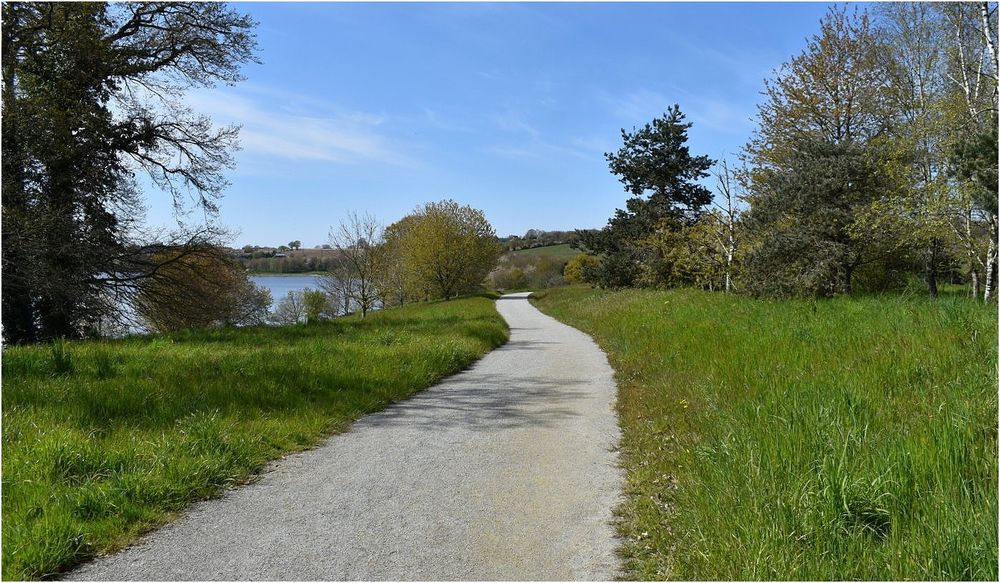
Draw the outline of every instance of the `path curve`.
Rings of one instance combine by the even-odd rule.
[[[620,435],[613,409],[615,386],[605,355],[588,336],[537,311],[524,293],[502,296],[496,306],[511,328],[510,342],[483,357],[473,367],[409,399],[357,421],[348,432],[331,437],[318,448],[277,460],[257,482],[191,507],[180,519],[154,532],[123,552],[96,560],[69,574],[72,579],[129,580],[528,580],[613,579],[618,573],[611,513],[619,498],[622,479],[614,450]]]

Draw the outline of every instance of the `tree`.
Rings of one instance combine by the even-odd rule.
[[[323,315],[329,318],[334,318],[347,315],[353,312],[353,305],[349,290],[353,284],[352,280],[332,276],[333,270],[326,275],[319,279],[319,284],[320,288],[326,297],[326,303],[323,310]]]
[[[91,323],[123,308],[104,299],[153,274],[124,271],[126,267],[149,264],[132,254],[142,254],[153,243],[132,238],[138,231],[142,200],[132,176],[143,171],[155,185],[170,192],[179,211],[185,207],[185,195],[194,195],[195,204],[211,215],[226,184],[221,171],[232,164],[231,154],[237,135],[237,127],[214,128],[207,118],[193,114],[181,101],[186,88],[240,80],[239,65],[254,59],[253,21],[219,3],[4,3],[3,8],[3,141],[3,323],[5,343],[81,335]]]
[[[998,153],[997,120],[995,116],[989,129],[955,143],[950,158],[949,174],[963,182],[969,192],[973,207],[981,216],[981,222],[987,226],[987,249],[984,255],[974,254],[985,272],[984,302],[996,298],[995,287],[997,264],[998,169],[997,162]],[[972,240],[971,231],[968,238]]]
[[[904,121],[899,104],[901,97],[892,80],[898,75],[882,41],[866,14],[835,7],[821,20],[819,33],[810,39],[804,51],[786,64],[765,85],[765,101],[758,107],[759,127],[744,150],[745,170],[739,173],[750,208],[746,222],[754,241],[747,257],[750,289],[759,293],[812,293],[822,295],[851,292],[854,271],[866,261],[873,267],[879,259],[913,244],[900,229],[874,228],[902,224],[903,206],[894,202],[901,199],[900,178],[908,164],[907,148],[900,148],[897,138]]]
[[[691,156],[687,145],[687,131],[693,124],[684,121],[685,117],[675,104],[661,117],[632,132],[622,131],[623,146],[617,152],[605,154],[611,171],[617,175],[631,197],[626,202],[626,210],[618,209],[605,228],[596,232],[578,231],[578,246],[593,254],[602,255],[602,262],[596,273],[601,285],[608,287],[633,286],[639,281],[642,263],[647,260],[645,250],[637,243],[651,235],[664,219],[671,219],[670,224],[680,225],[695,220],[705,206],[711,202],[711,192],[696,181],[707,176],[713,161],[706,156]]]
[[[288,243],[287,247],[292,250],[297,250],[301,248],[301,241],[296,240]]]
[[[327,306],[328,299],[327,294],[319,290],[305,290],[303,293],[303,305],[307,323],[314,323],[321,320],[323,313]]]
[[[330,243],[339,252],[338,265],[326,277],[325,288],[339,290],[339,294],[355,309],[360,311],[362,318],[377,304],[380,294],[377,282],[379,271],[382,266],[383,242],[383,226],[371,215],[359,215],[352,212],[336,229],[330,231]]]
[[[820,23],[820,32],[808,41],[805,50],[775,72],[773,79],[765,80],[764,102],[758,106],[758,129],[744,150],[754,169],[768,169],[779,168],[796,154],[795,146],[804,140],[812,141],[819,140],[834,144],[852,142],[864,144],[885,135],[897,120],[892,103],[891,75],[883,55],[886,50],[872,28],[867,13],[847,12],[847,8],[832,7]]]
[[[409,288],[415,295],[430,294],[446,299],[471,291],[482,283],[499,258],[500,248],[494,230],[481,211],[468,206],[462,206],[451,199],[440,202],[427,204],[387,228],[385,239],[396,249],[401,250]]]
[[[307,315],[304,292],[300,290],[293,290],[288,292],[286,296],[279,301],[271,317],[271,321],[278,325],[292,325],[300,323]]]
[[[872,258],[865,255],[874,244],[867,233],[852,229],[859,211],[881,195],[886,187],[877,165],[860,145],[852,142],[831,143],[822,139],[801,140],[795,147],[796,154],[781,171],[767,170],[756,184],[760,189],[754,195],[752,206],[746,215],[748,227],[755,236],[755,246],[748,252],[747,263],[752,291],[772,295],[813,295],[825,296],[852,292],[852,276],[860,264]]]
[[[714,207],[710,212],[713,220],[708,224],[711,235],[723,257],[724,289],[726,293],[730,292],[733,286],[733,278],[734,264],[739,243],[738,220],[742,211],[740,204],[743,199],[736,191],[733,175],[725,158],[723,156],[715,173],[717,187],[717,191],[721,197],[721,202],[712,201]]]
[[[924,275],[931,297],[937,294],[937,273],[956,261],[961,246],[972,296],[978,296],[984,272],[990,274],[991,241],[995,241],[995,215],[973,193],[983,191],[957,172],[955,153],[965,144],[979,141],[996,126],[997,69],[996,44],[996,8],[986,3],[901,3],[880,5],[881,34],[888,58],[893,104],[899,115],[894,134],[897,148],[908,157],[909,171],[902,176],[905,187],[897,200],[883,201],[871,224],[884,231],[887,225],[920,251]],[[996,160],[987,154],[990,166],[996,166]],[[995,188],[987,198],[996,199]]]
[[[158,253],[154,260],[160,266],[158,275],[143,286],[136,302],[137,310],[143,322],[153,331],[162,332],[224,325],[255,325],[264,323],[271,303],[270,292],[250,281],[240,265],[228,257],[224,250],[217,247],[207,247],[196,253],[180,250],[169,250]]]
[[[972,166],[980,151],[991,166],[996,166],[995,156],[989,161],[990,135],[996,129],[998,104],[998,75],[1000,71],[997,52],[997,7],[984,3],[944,3],[937,6],[944,22],[947,60],[945,75],[951,90],[946,106],[952,117],[953,136],[950,153],[951,175],[961,180],[952,192],[958,217],[956,233],[965,246],[975,294],[980,268],[985,272],[983,287],[984,299],[990,299],[994,294],[996,271],[997,229],[996,188],[986,194],[987,201],[982,199],[982,187],[969,180],[961,158],[969,155]]]
[[[381,302],[384,307],[404,305],[411,293],[407,278],[404,249],[402,247],[402,239],[397,231],[397,236],[391,238],[385,235],[386,231],[383,231],[383,239],[381,243],[381,251],[378,255],[375,273],[375,284]]]
[[[600,263],[600,259],[594,255],[584,254],[579,254],[570,259],[565,266],[563,274],[566,281],[572,284],[582,283],[590,281],[589,272],[598,268]]]

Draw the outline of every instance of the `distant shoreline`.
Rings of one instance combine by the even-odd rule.
[[[268,272],[252,271],[247,274],[253,276],[297,276],[310,275],[314,276],[325,275],[329,272],[323,271],[313,271],[292,273],[284,272]]]

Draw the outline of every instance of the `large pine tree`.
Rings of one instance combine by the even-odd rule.
[[[611,172],[617,175],[631,197],[627,200],[625,210],[619,208],[601,231],[578,231],[578,245],[602,258],[601,265],[590,272],[598,284],[607,287],[635,286],[638,282],[646,252],[641,243],[662,224],[680,225],[693,221],[712,198],[710,190],[696,181],[705,177],[714,162],[706,156],[692,156],[687,145],[688,131],[692,126],[685,118],[678,105],[674,105],[662,116],[631,132],[622,129],[623,146],[616,152],[606,154]]]

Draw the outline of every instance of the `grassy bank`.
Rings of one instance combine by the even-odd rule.
[[[280,328],[229,329],[107,342],[88,341],[48,347],[12,347],[3,352],[3,579],[36,578],[61,571],[97,552],[120,547],[148,528],[161,524],[192,501],[211,496],[224,487],[244,481],[271,459],[316,444],[323,436],[345,429],[353,419],[386,406],[462,369],[507,338],[507,327],[488,298],[472,298],[411,306],[374,313],[365,319],[347,318],[328,323]]]
[[[564,262],[582,253],[581,251],[571,248],[569,244],[561,244],[559,245],[552,245],[541,247],[523,249],[507,252],[506,255],[513,257],[538,256],[548,256],[555,260]]]
[[[623,429],[622,455],[627,474],[627,499],[619,510],[626,566],[631,577],[649,579],[997,579],[997,323],[995,307],[978,306],[962,298],[846,298],[828,301],[762,301],[690,290],[605,292],[575,287],[551,290],[535,303],[544,311],[593,335],[608,353],[620,385],[618,408]]]

